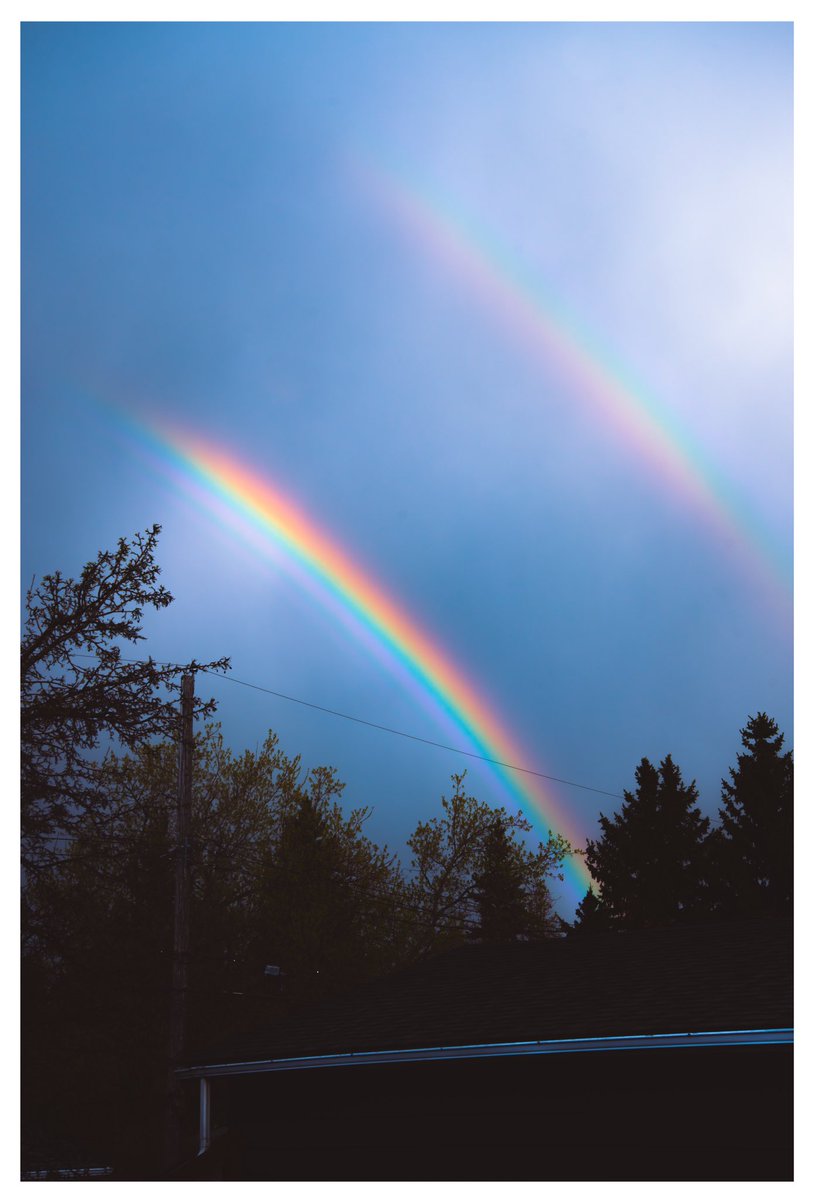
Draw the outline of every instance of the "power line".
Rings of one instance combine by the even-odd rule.
[[[202,674],[207,674],[268,695],[393,735],[525,774],[616,799],[624,800],[624,795],[548,774],[452,746],[336,710],[262,686],[198,666],[197,671]],[[181,669],[181,664],[153,660],[157,666],[177,666]],[[131,663],[143,663],[148,660],[123,658],[119,661]],[[77,655],[76,657],[96,658],[96,655]]]
[[[332,709],[230,676],[218,676],[248,688],[337,717],[391,734],[438,748],[526,774],[618,799],[624,799],[623,795],[544,773],[483,755],[451,746],[401,730],[386,726],[336,710]],[[215,672],[202,669],[201,673],[216,675]]]

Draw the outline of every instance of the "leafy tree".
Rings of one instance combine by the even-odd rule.
[[[425,954],[471,937],[546,936],[556,927],[549,887],[551,878],[562,879],[561,866],[572,848],[562,836],[553,834],[533,852],[517,836],[531,831],[531,825],[521,814],[511,815],[503,808],[495,809],[467,794],[464,788],[465,774],[452,775],[453,794],[441,799],[442,815],[419,824],[407,843],[413,853],[412,868],[415,877],[406,888],[406,901],[416,915],[413,941],[414,953]]]
[[[33,873],[26,887],[30,912],[24,956],[23,1104],[25,1129],[51,1144],[58,1135],[85,1146],[90,1132],[119,1165],[147,1156],[149,1146],[159,1147],[166,1072],[171,964],[176,746],[159,742],[122,756],[107,754],[95,782],[105,802],[89,810],[47,868]],[[286,756],[272,733],[258,751],[235,755],[225,746],[218,726],[210,725],[196,736],[193,762],[191,943],[188,1003],[189,1045],[259,1027],[298,1003],[395,964],[400,953],[392,902],[401,878],[391,856],[363,836],[366,809],[344,815],[335,800],[342,788],[333,771],[322,767],[305,774],[300,759]],[[263,978],[267,962],[283,967],[283,982]]]
[[[371,811],[364,807],[345,814],[337,801],[344,787],[331,768],[314,769],[304,782],[286,796],[276,839],[268,845],[259,880],[260,919],[256,926],[259,951],[264,960],[283,967],[288,994],[298,1001],[322,996],[339,987],[392,968],[400,956],[399,924],[393,918],[402,886],[400,867],[385,846],[382,850],[362,833]]]
[[[587,864],[601,891],[601,907],[610,925],[623,928],[661,925],[704,912],[706,901],[704,840],[709,829],[709,819],[702,816],[697,806],[697,791],[694,783],[684,784],[678,767],[668,755],[657,769],[644,757],[636,770],[636,793],[625,792],[621,811],[609,818],[600,813],[601,838],[587,843]]]
[[[718,911],[723,915],[750,915],[790,912],[793,898],[793,757],[791,751],[783,752],[784,737],[775,721],[762,712],[749,719],[740,736],[744,750],[737,756],[737,766],[730,769],[730,779],[721,781],[723,806],[719,811],[721,826],[710,837]]]
[[[172,699],[182,673],[202,669],[228,669],[228,659],[202,665],[193,661],[183,666],[123,660],[120,644],[143,641],[142,622],[144,608],[165,609],[174,598],[158,581],[160,570],[154,555],[160,528],[157,524],[128,541],[122,538],[114,551],[103,551],[84,567],[78,580],[63,577],[58,571],[32,583],[26,597],[24,631],[21,650],[21,776],[23,860],[29,868],[48,858],[48,835],[70,829],[85,811],[105,802],[105,791],[98,786],[96,751],[106,738],[131,749],[158,736],[174,736],[179,716]],[[198,715],[211,713],[214,701],[198,702]]]
[[[30,913],[23,964],[24,992],[23,1070],[25,1127],[52,1139],[56,1130],[81,1145],[91,1130],[118,1166],[137,1156],[144,1163],[162,1139],[171,967],[176,746],[163,743],[146,745],[123,757],[107,754],[94,783],[104,802],[89,809],[47,868],[32,873],[26,890]],[[256,840],[268,836],[271,824],[264,801],[290,766],[272,741],[257,755],[237,759],[224,749],[215,726],[197,736],[193,785],[193,933],[188,1000],[191,1040],[228,1026],[236,1015],[248,1015],[233,992],[244,990],[232,960],[246,943],[247,897],[252,893],[248,856]],[[268,1015],[268,1000],[256,1002],[251,1015],[257,1023]],[[41,1111],[45,1096],[52,1111]]]

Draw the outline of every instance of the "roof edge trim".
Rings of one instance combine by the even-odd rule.
[[[632,1050],[793,1044],[793,1028],[776,1028],[614,1036],[533,1041],[351,1052],[311,1056],[214,1063],[176,1069],[180,1078],[209,1078],[217,1076],[262,1073],[277,1071],[491,1057]]]

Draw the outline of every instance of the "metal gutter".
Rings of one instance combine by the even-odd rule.
[[[793,1028],[732,1030],[562,1039],[452,1046],[441,1046],[412,1049],[351,1052],[324,1055],[214,1063],[177,1069],[176,1074],[183,1079],[208,1079],[220,1076],[266,1073],[276,1071],[447,1060],[587,1052],[793,1044]]]

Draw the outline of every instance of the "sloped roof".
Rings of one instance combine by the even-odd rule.
[[[783,1028],[792,1026],[792,922],[757,920],[597,934],[497,946],[473,944],[459,947],[315,1006],[273,1026],[214,1044],[187,1058],[188,1065],[248,1062],[276,1058],[536,1040],[726,1030]]]

